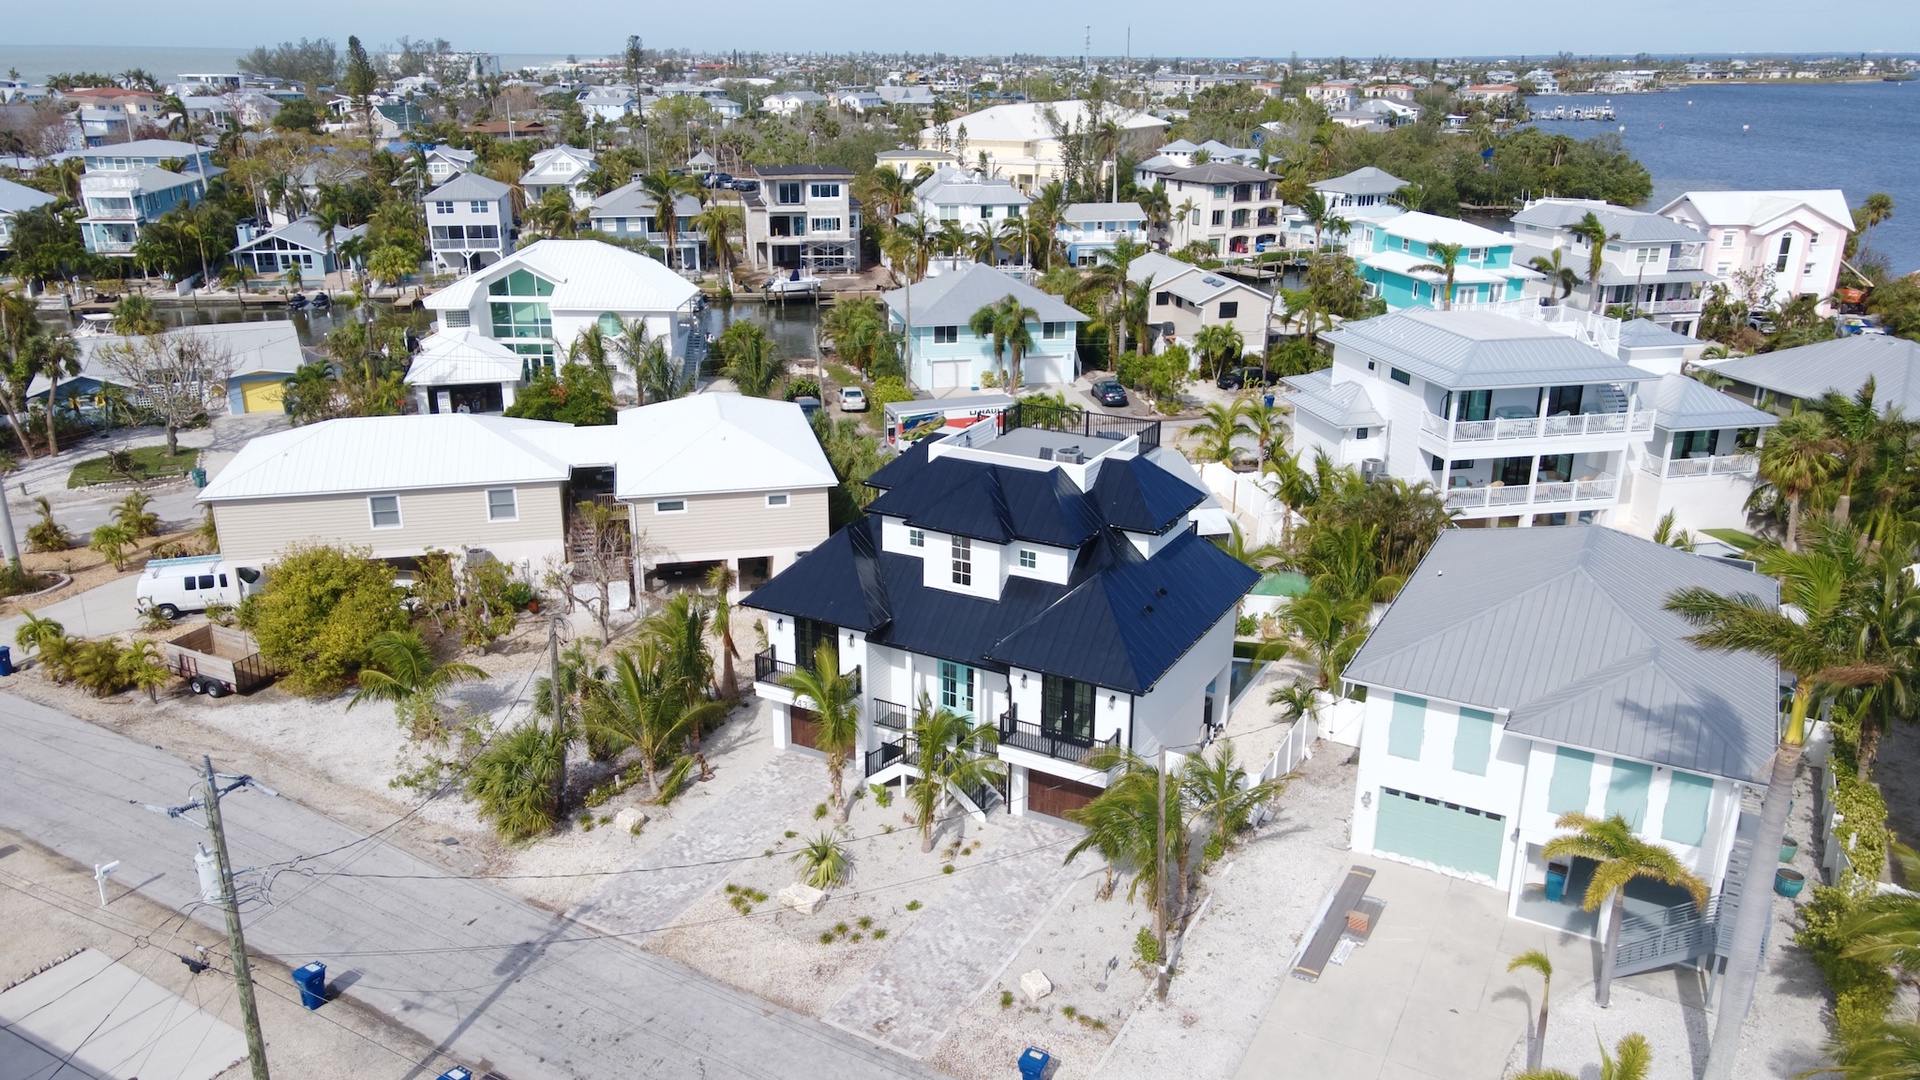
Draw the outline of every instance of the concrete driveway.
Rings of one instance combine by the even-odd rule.
[[[1301,1076],[1330,1080],[1482,1080],[1500,1076],[1537,1007],[1540,980],[1530,972],[1506,973],[1511,957],[1531,949],[1545,950],[1554,962],[1557,984],[1570,993],[1592,981],[1597,952],[1593,942],[1507,917],[1504,892],[1379,859],[1356,857],[1349,861],[1377,870],[1369,894],[1387,902],[1369,942],[1313,983],[1289,977],[1282,984],[1237,1074],[1243,1080]]]
[[[94,638],[134,631],[140,623],[133,594],[138,574],[118,578],[69,598],[39,609],[36,615],[58,621],[69,635]],[[24,622],[24,617],[16,616],[0,621],[0,645],[12,645],[17,628]]]

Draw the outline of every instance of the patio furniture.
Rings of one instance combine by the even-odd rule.
[[[1530,406],[1511,405],[1498,407],[1494,411],[1495,419],[1530,419],[1535,417],[1534,410]]]

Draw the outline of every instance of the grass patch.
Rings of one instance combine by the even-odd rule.
[[[1728,544],[1743,552],[1752,550],[1763,542],[1760,538],[1744,531],[1727,528],[1699,530],[1705,534]]]
[[[198,451],[184,448],[177,456],[167,457],[165,445],[131,449],[122,453],[130,456],[131,474],[115,471],[114,455],[105,455],[80,461],[71,471],[67,486],[72,489],[119,481],[144,480],[185,476],[197,463]]]

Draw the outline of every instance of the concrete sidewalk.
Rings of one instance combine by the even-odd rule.
[[[345,995],[421,1034],[471,1066],[524,1080],[542,1077],[815,1077],[852,1080],[926,1075],[924,1069],[842,1032],[703,978],[619,938],[601,935],[474,880],[459,878],[378,840],[367,839],[299,804],[243,790],[224,802],[233,865],[250,902],[246,930],[257,978],[286,983],[290,967],[317,960],[329,963],[329,978]],[[180,805],[196,784],[198,765],[11,695],[0,697],[0,771],[9,779],[0,806],[0,824],[85,865],[120,859],[114,880],[172,908],[196,905],[199,893],[191,853],[205,835],[187,822],[144,811],[140,804]],[[192,911],[203,924],[218,925],[219,909],[201,904]],[[437,1070],[421,1066],[411,1075],[430,1078]]]
[[[60,623],[67,634],[90,638],[130,632],[138,628],[139,618],[134,597],[138,574],[129,574],[35,611],[38,617],[52,619]],[[15,632],[24,622],[24,616],[13,616],[0,620],[0,645],[14,645]]]

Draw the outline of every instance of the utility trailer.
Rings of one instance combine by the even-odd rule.
[[[193,693],[218,698],[230,693],[249,693],[272,680],[271,668],[261,656],[256,642],[245,632],[208,623],[164,643],[162,649],[165,664],[172,673],[186,679]]]

